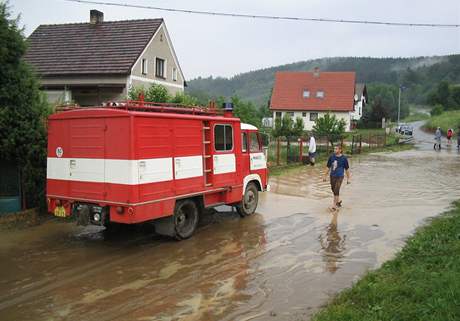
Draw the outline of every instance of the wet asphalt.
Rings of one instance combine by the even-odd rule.
[[[0,232],[0,320],[165,320],[306,320],[339,291],[350,286],[368,270],[377,268],[396,253],[417,227],[449,207],[452,200],[460,199],[460,154],[454,146],[447,147],[445,140],[441,151],[432,151],[433,136],[420,130],[420,123],[416,123],[414,135],[416,146],[415,150],[350,157],[352,183],[342,187],[343,208],[335,214],[328,210],[332,196],[327,182],[323,182],[324,163],[271,179],[272,191],[261,194],[258,210],[253,216],[242,219],[228,207],[221,207],[204,215],[199,229],[191,239],[179,243],[156,235],[150,226],[127,227],[116,233],[106,233],[102,228],[77,226],[71,222],[54,219],[32,228]]]

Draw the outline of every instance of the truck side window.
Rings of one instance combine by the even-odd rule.
[[[259,141],[257,133],[253,132],[251,132],[250,135],[250,152],[258,152],[261,150]]]
[[[242,152],[247,152],[247,134],[246,132],[242,132]]]
[[[229,151],[233,149],[233,129],[231,125],[215,125],[214,130],[214,140],[215,150],[218,151]]]

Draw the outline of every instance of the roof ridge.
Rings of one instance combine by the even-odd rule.
[[[316,71],[291,71],[288,70],[284,71],[276,71],[276,73],[306,73],[311,74],[315,72]],[[356,71],[322,71],[320,69],[319,73],[321,74],[326,73],[356,73]]]
[[[164,18],[148,18],[146,19],[134,19],[118,20],[104,21],[99,24],[107,24],[121,22],[131,22],[150,21],[164,21]],[[52,26],[71,25],[89,25],[92,23],[88,22],[72,22],[68,23],[64,23],[48,24],[40,24],[37,28],[37,29],[42,26]]]

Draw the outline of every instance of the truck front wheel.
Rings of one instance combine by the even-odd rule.
[[[241,217],[245,217],[250,215],[254,213],[257,207],[258,203],[258,190],[256,186],[253,182],[249,182],[247,186],[241,202],[236,206],[237,210],[237,211]]]
[[[179,240],[186,239],[192,236],[198,224],[199,216],[198,209],[196,204],[193,200],[187,199],[185,200],[177,201],[176,205],[173,218],[174,219],[175,237]]]

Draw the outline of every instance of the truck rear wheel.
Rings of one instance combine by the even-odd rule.
[[[194,201],[190,199],[177,201],[173,217],[175,233],[175,237],[179,240],[186,239],[192,236],[197,227],[199,218],[198,207]]]
[[[237,211],[241,217],[245,217],[250,215],[254,213],[257,207],[258,203],[258,190],[256,186],[253,182],[250,182],[246,187],[245,193],[244,193],[242,201],[236,206],[237,210]]]

